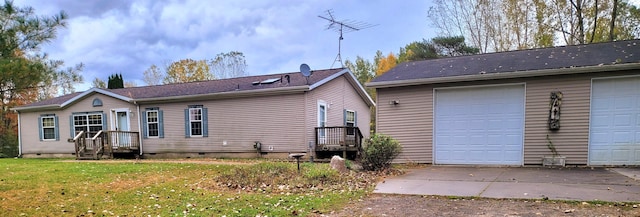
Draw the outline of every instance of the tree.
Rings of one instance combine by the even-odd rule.
[[[376,73],[376,66],[369,61],[357,55],[355,63],[351,62],[350,60],[346,60],[345,65],[349,70],[353,72],[357,79],[360,84],[364,87],[366,83],[371,81],[375,77]],[[370,127],[371,132],[375,132],[375,121],[376,113],[375,107],[370,107],[371,114],[371,118]],[[375,100],[376,98],[376,93],[374,88],[365,88],[365,89],[370,97]]]
[[[502,51],[552,46],[558,43],[569,45],[591,43],[634,38],[640,36],[639,32],[633,30],[638,26],[633,11],[638,9],[624,0],[453,0],[435,0],[435,6],[430,8],[429,15],[434,25],[440,30],[440,34],[445,36],[460,35],[465,36],[473,47],[479,48],[482,53],[490,51]],[[555,37],[560,36],[561,42]]]
[[[144,75],[143,80],[146,84],[147,85],[157,85],[162,84],[163,78],[163,72],[160,70],[161,69],[154,64],[144,71]]]
[[[106,88],[107,86],[107,84],[102,80],[96,77],[92,82],[92,87],[97,88]]]
[[[412,61],[429,59],[433,59],[438,57],[438,53],[436,47],[432,43],[424,39],[420,42],[416,41],[406,45],[404,48],[400,48],[400,51],[398,55],[398,62],[407,62]]]
[[[0,143],[0,156],[9,156],[18,154],[12,151],[8,155],[6,150],[17,150],[16,136],[17,132],[17,115],[8,109],[33,102],[41,98],[46,98],[62,92],[74,92],[74,84],[82,81],[82,77],[77,72],[82,69],[82,65],[65,69],[61,69],[63,62],[56,60],[50,60],[46,54],[39,53],[40,46],[54,39],[58,28],[65,27],[67,15],[62,11],[58,14],[50,17],[36,15],[33,8],[29,7],[22,8],[14,6],[11,1],[6,1],[0,7]],[[52,88],[61,88],[58,91]]]
[[[110,89],[117,89],[124,88],[124,82],[121,74],[114,74],[108,77],[107,88]]]
[[[247,66],[243,52],[232,51],[231,52],[218,54],[215,58],[210,61],[210,68],[215,78],[220,79],[230,78],[237,77],[241,77],[246,75],[246,70]]]
[[[465,38],[462,36],[453,36],[451,37],[436,37],[432,39],[433,47],[434,47],[438,57],[444,57],[448,56],[448,57],[468,55],[476,54],[480,51],[478,48],[469,46],[465,43]]]
[[[137,87],[137,83],[132,81],[128,81],[124,82],[124,88]]]
[[[376,72],[376,76],[379,76],[385,73],[392,68],[396,66],[397,62],[397,59],[393,53],[389,53],[385,58],[380,59],[377,65]]]
[[[175,62],[171,63],[167,69],[166,74],[164,81],[165,84],[175,83],[179,83],[210,80],[214,79],[209,70],[209,66],[206,60],[183,59]]]

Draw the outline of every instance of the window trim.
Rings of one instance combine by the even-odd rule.
[[[41,141],[59,141],[59,135],[55,134],[59,132],[59,129],[55,129],[58,127],[56,123],[56,119],[57,119],[55,115],[44,115],[39,117],[39,126],[40,130],[39,134],[40,134]],[[45,129],[53,129],[53,138],[48,139],[46,138],[45,137]],[[53,123],[53,126],[47,127],[44,126],[45,121],[43,120],[46,119],[50,119],[48,118],[52,119]]]
[[[188,107],[184,109],[184,122],[185,138],[196,137],[196,138],[203,137],[209,137],[209,133],[208,112],[208,108],[207,108],[202,105],[189,105]],[[200,128],[201,126],[201,135],[192,135],[191,120],[191,116],[190,112],[194,109],[200,109],[200,118],[199,122],[201,123]]]
[[[189,122],[189,136],[192,137],[203,137],[204,132],[203,131],[204,126],[203,125],[203,108],[201,107],[194,107],[188,109],[189,111],[188,124]],[[200,133],[202,133],[198,135],[194,135],[193,132],[192,123],[200,123]],[[191,113],[194,110],[199,110],[200,112],[200,120],[192,120]]]
[[[147,138],[160,138],[160,121],[159,110],[147,110],[146,112],[145,110],[146,117],[145,115],[146,121],[146,132]],[[151,136],[150,133],[150,124],[156,124],[157,128],[157,135],[155,136]],[[155,112],[156,114],[156,121],[154,122],[149,121],[149,113],[152,113],[150,112]]]
[[[357,112],[353,110],[345,109],[344,112],[344,126],[346,127],[350,126],[347,124],[351,123],[354,125],[351,127],[357,127]],[[355,132],[356,131],[347,129],[347,130],[346,134],[350,136],[356,135],[355,134]],[[353,115],[353,120],[351,121],[348,120],[349,114],[350,113],[354,114]]]
[[[85,127],[87,131],[85,133],[88,139],[89,138],[91,137],[90,133],[90,127],[94,126],[92,127],[100,126],[101,130],[105,131],[106,129],[106,114],[101,112],[84,112],[80,113],[73,113],[71,116],[71,132],[74,136],[76,133],[76,127],[80,126]],[[101,124],[100,125],[94,124],[90,124],[89,117],[89,116],[93,116],[91,115],[99,115]],[[75,117],[79,117],[77,116],[82,116],[86,117],[86,125],[76,125],[75,121]]]

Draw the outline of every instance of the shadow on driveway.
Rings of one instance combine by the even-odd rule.
[[[600,201],[623,202],[640,201],[640,168],[553,168],[531,167],[469,167],[447,166],[430,166],[425,168],[409,170],[406,175],[388,178],[377,185],[374,193],[429,195],[499,198],[544,199],[561,200]]]

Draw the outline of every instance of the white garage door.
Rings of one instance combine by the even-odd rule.
[[[589,161],[591,165],[640,165],[640,77],[632,77],[630,78],[602,79],[594,80],[592,84],[591,112],[590,125],[589,148]]]
[[[523,153],[524,103],[524,85],[509,85],[507,86],[497,86],[473,88],[449,89],[436,89],[435,112],[435,147],[435,164],[473,164],[496,165],[522,165]]]

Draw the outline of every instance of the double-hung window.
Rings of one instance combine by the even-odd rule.
[[[189,111],[189,119],[191,136],[202,136],[202,108],[190,108]]]
[[[345,126],[347,126],[347,135],[354,135],[355,133],[354,128],[351,128],[356,126],[356,115],[355,111],[347,110],[345,110]]]
[[[163,121],[163,111],[156,107],[151,108],[146,108],[142,114],[143,126],[143,138],[164,138]]]
[[[207,137],[208,135],[207,113],[207,108],[205,108],[200,105],[190,106],[189,105],[189,109],[185,109],[185,137]]]
[[[159,127],[158,112],[157,110],[153,110],[151,111],[146,111],[147,115],[148,137],[158,137],[159,135]]]
[[[50,141],[59,140],[59,136],[58,121],[57,116],[53,115],[42,115],[39,119],[39,137],[41,141]]]

